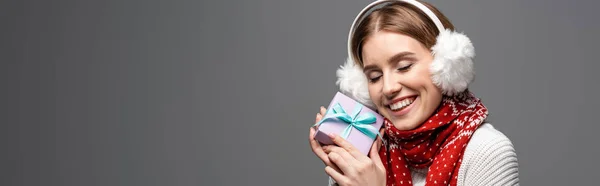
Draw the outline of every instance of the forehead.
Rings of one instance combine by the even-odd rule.
[[[379,63],[386,62],[388,58],[402,52],[409,52],[414,53],[418,55],[423,53],[427,51],[423,44],[422,44],[415,39],[406,35],[394,32],[382,30],[375,33],[366,39],[363,45],[362,52],[363,63],[366,65],[373,63]]]

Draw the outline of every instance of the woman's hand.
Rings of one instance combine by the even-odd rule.
[[[314,127],[311,127],[309,135],[309,141],[312,150],[323,162],[326,166],[325,170],[328,175],[335,180],[338,184],[343,186],[352,185],[373,185],[378,186],[385,185],[386,181],[385,168],[379,156],[378,152],[382,142],[379,137],[372,146],[369,153],[369,157],[363,154],[359,151],[351,144],[342,138],[336,135],[330,136],[332,140],[337,146],[333,145],[321,146],[321,144],[313,138],[315,131]],[[327,110],[322,106],[316,116],[315,123],[319,122]],[[381,129],[379,133],[383,135],[383,129]]]
[[[369,157],[363,154],[350,143],[338,135],[330,135],[330,137],[337,146],[331,145],[324,146],[323,149],[332,163],[336,165],[339,169],[328,166],[325,169],[326,173],[334,179],[339,185],[346,186],[356,185],[365,186],[382,186],[386,184],[386,171],[380,158],[378,152],[382,142],[379,137],[372,146],[369,153]],[[384,131],[381,128],[380,134]]]
[[[310,129],[309,136],[309,143],[313,152],[318,158],[322,160],[325,165],[334,169],[338,171],[339,172],[341,172],[337,167],[336,165],[332,164],[328,157],[327,153],[325,153],[321,145],[318,141],[313,138],[315,134],[315,127],[311,127]],[[317,113],[316,116],[315,123],[319,122],[325,114],[327,109],[321,106],[320,109],[320,113]]]

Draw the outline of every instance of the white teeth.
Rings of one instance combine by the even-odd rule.
[[[391,109],[394,110],[396,110],[399,106],[400,108],[400,106],[396,104],[392,104],[394,105],[391,105]]]
[[[390,105],[390,108],[393,110],[399,110],[411,104],[414,100],[415,99],[407,99],[403,100],[394,104]]]

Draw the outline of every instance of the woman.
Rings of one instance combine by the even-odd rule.
[[[312,138],[315,129],[311,127],[309,140],[313,151],[326,165],[325,171],[330,177],[330,184],[353,185],[518,185],[518,165],[515,151],[510,140],[485,120],[488,115],[487,107],[466,88],[474,77],[472,60],[474,52],[471,42],[465,35],[454,32],[454,28],[450,21],[434,7],[429,4],[412,0],[396,1],[375,1],[366,7],[356,18],[351,28],[348,41],[349,60],[338,72],[340,91],[366,105],[376,109],[385,119],[381,132],[383,140],[377,139],[372,147],[368,156],[359,152],[341,137],[334,135],[330,136],[337,145],[322,146]],[[316,122],[320,120],[326,112],[323,106],[316,117]]]

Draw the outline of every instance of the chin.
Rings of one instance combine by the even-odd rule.
[[[419,114],[417,113],[411,113],[401,118],[395,117],[388,112],[385,112],[387,113],[383,116],[385,117],[394,125],[396,129],[401,130],[411,130],[416,128],[421,125],[420,124],[419,122],[415,121],[416,119],[415,117]]]
[[[411,130],[417,128],[419,125],[414,122],[415,121],[398,120],[391,120],[394,126],[399,130]]]

